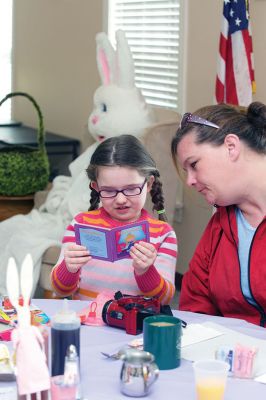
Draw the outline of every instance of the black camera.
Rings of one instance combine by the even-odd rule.
[[[116,292],[114,298],[114,299],[107,301],[104,306],[102,312],[102,319],[106,324],[126,330],[126,333],[136,335],[142,332],[143,328],[143,322],[144,318],[158,314],[165,314],[172,315],[170,306],[161,306],[159,299],[154,297],[136,296],[125,295],[120,292]]]

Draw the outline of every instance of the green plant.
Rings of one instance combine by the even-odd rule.
[[[0,194],[8,196],[21,196],[33,193],[46,187],[49,177],[49,163],[45,146],[45,137],[42,112],[38,104],[32,96],[23,92],[12,92],[5,96],[0,102],[0,106],[8,99],[17,96],[22,96],[27,98],[32,103],[36,110],[38,115],[39,124],[37,136],[38,145],[38,149],[27,146],[13,146],[5,142],[1,141],[4,147],[0,148]]]

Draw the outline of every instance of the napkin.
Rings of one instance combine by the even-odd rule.
[[[264,374],[259,376],[254,379],[255,381],[266,384],[266,373]]]
[[[195,323],[196,324],[188,324],[183,330],[183,334],[181,340],[181,348],[195,344],[204,341],[209,340],[216,337],[225,334],[216,328],[204,326],[203,324],[199,324]]]

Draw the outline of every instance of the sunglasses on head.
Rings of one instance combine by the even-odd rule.
[[[218,129],[219,129],[219,126],[209,121],[198,116],[194,115],[190,113],[185,113],[182,118],[180,124],[180,128],[182,129],[189,123],[193,123],[211,127]]]

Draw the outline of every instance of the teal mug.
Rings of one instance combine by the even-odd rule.
[[[158,315],[145,318],[143,322],[143,330],[144,350],[152,353],[155,357],[155,361],[160,370],[165,370],[177,368],[180,364],[181,352],[182,321],[176,317],[165,315]]]

